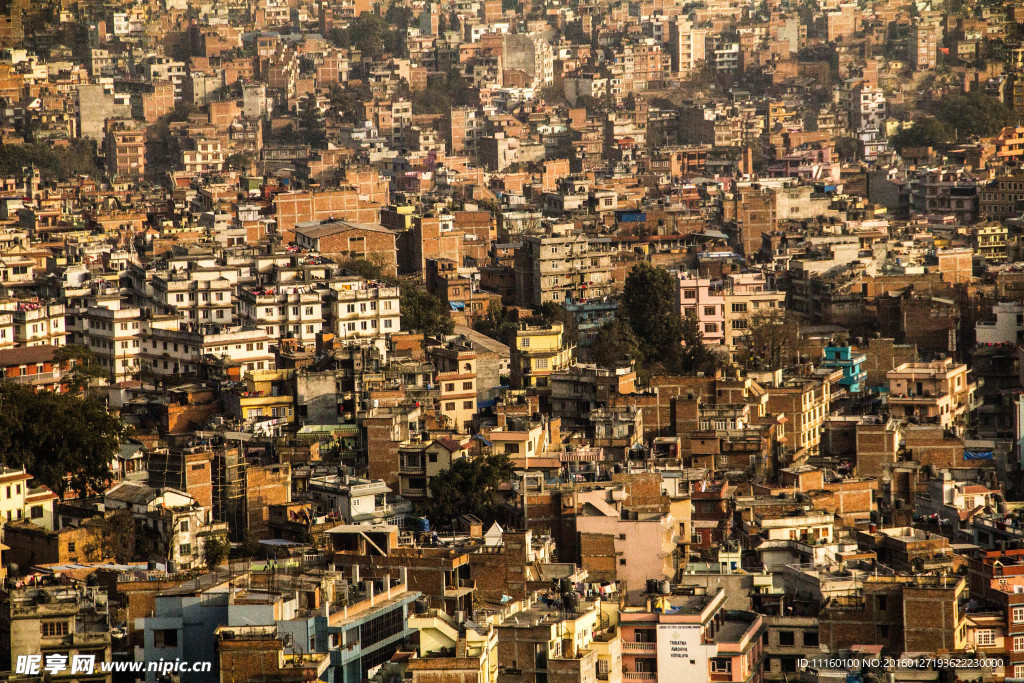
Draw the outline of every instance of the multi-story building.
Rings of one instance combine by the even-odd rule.
[[[624,680],[654,682],[674,680],[756,682],[761,680],[764,662],[763,635],[765,630],[764,617],[754,612],[725,609],[727,597],[725,588],[699,593],[693,589],[671,589],[667,581],[658,583],[658,591],[629,591],[619,614],[622,643],[622,668]]]
[[[64,663],[55,680],[82,680],[75,676],[70,676],[72,664],[76,656],[92,656],[95,663],[111,661],[111,625],[106,591],[100,586],[71,585],[40,585],[12,588],[0,595],[5,607],[0,613],[0,667],[12,672],[19,657],[34,657],[39,669],[36,673],[42,675],[50,657],[55,656]],[[103,674],[97,665],[89,680],[110,682],[112,677],[110,673]]]
[[[473,343],[464,337],[457,337],[446,341],[443,345],[430,348],[429,354],[437,369],[436,381],[440,388],[440,403],[441,413],[452,428],[461,432],[471,432],[474,419],[476,415],[478,390],[477,381],[477,356]]]
[[[393,506],[387,502],[387,495],[391,490],[384,481],[335,475],[313,476],[308,483],[308,495],[315,505],[318,514],[328,516],[347,524],[380,523],[395,515]]]
[[[820,445],[822,426],[829,416],[834,384],[838,384],[843,375],[843,370],[834,370],[823,374],[785,378],[778,386],[769,389],[768,409],[774,413],[783,413],[789,422],[786,428],[787,437],[795,451],[817,452]]]
[[[750,318],[760,312],[773,312],[782,308],[786,293],[772,289],[761,272],[728,274],[723,280],[714,281],[679,272],[677,288],[681,316],[692,315],[696,317],[706,345],[723,346],[734,352],[747,334]]]
[[[151,282],[153,302],[159,312],[176,314],[183,322],[206,325],[213,324],[226,325],[231,323],[233,315],[232,307],[233,287],[231,282],[223,278],[200,279],[185,273],[171,271],[165,274],[153,275]]]
[[[156,374],[189,375],[196,373],[199,365],[205,359],[227,359],[241,366],[239,379],[249,372],[274,369],[275,363],[271,347],[278,338],[268,334],[264,328],[250,328],[239,326],[190,323],[180,325],[176,319],[164,321],[150,320],[142,340],[140,362],[147,370]]]
[[[561,599],[570,601],[570,608],[559,609],[531,598],[521,601],[520,609],[512,611],[495,628],[498,635],[498,679],[500,683],[515,681],[526,683],[589,681],[607,678],[610,682],[613,670],[618,674],[619,641],[618,630],[613,626],[601,599],[587,600],[568,588]],[[607,660],[605,665],[599,666],[599,659]],[[603,651],[605,658],[598,657]]]
[[[680,15],[670,23],[669,48],[672,60],[672,70],[676,73],[687,74],[700,66],[705,60],[706,30],[695,27],[693,23],[689,18]]]
[[[400,331],[400,292],[398,287],[389,286],[379,282],[367,282],[360,278],[344,278],[330,282],[325,303],[330,318],[329,326],[336,336],[343,339],[377,338]]]
[[[279,286],[277,287],[250,287],[242,288],[237,298],[237,312],[244,324],[264,329],[266,334],[274,338],[294,338],[304,342],[313,342],[324,325],[323,306],[320,296],[309,288],[298,286]]]
[[[525,325],[516,332],[516,341],[511,360],[512,380],[513,386],[517,388],[548,388],[550,375],[554,372],[568,368],[573,363],[573,347],[566,348],[563,344],[563,332],[564,326],[560,323],[555,323],[548,327]]]
[[[15,344],[22,346],[31,346],[42,345],[63,346],[66,342],[67,333],[64,304],[51,301],[18,302],[12,313],[12,319]],[[0,339],[0,348],[3,344],[3,339]]]
[[[114,382],[124,381],[139,370],[139,359],[141,352],[141,338],[142,332],[141,311],[139,307],[123,305],[119,298],[102,300],[100,305],[90,306],[81,317],[81,328],[85,343],[95,356],[99,366],[110,374]]]
[[[868,130],[879,131],[883,130],[886,119],[886,100],[884,92],[881,88],[867,83],[863,83],[853,88],[850,97],[850,115],[851,127],[857,130]]]
[[[887,373],[889,387],[888,402],[890,413],[895,419],[938,424],[947,429],[962,431],[968,423],[970,414],[976,407],[974,393],[978,386],[968,378],[968,367],[964,364],[957,364],[951,358],[929,362],[905,362]]]
[[[54,530],[53,508],[57,495],[44,486],[32,487],[28,483],[34,478],[22,468],[18,469],[3,467],[0,471],[0,525],[7,521],[27,520],[47,530]]]
[[[609,294],[613,284],[611,254],[602,251],[584,234],[568,234],[564,233],[549,237],[526,235],[516,250],[515,266],[519,304],[529,306],[539,306],[548,302],[561,304],[569,300],[596,298]]]
[[[840,386],[850,393],[857,393],[861,391],[862,385],[867,379],[867,373],[861,369],[867,358],[866,354],[855,353],[850,346],[829,346],[824,349],[825,356],[821,363],[822,367],[842,370],[842,378],[839,382]]]
[[[145,141],[145,132],[130,120],[119,119],[108,121],[104,145],[105,160],[107,171],[111,176],[123,176],[128,177],[145,175],[146,158]]]
[[[848,594],[834,597],[822,610],[819,618],[821,645],[832,651],[847,649],[868,639],[888,653],[919,652],[932,649],[950,652],[964,652],[967,642],[966,620],[968,615],[963,599],[967,592],[967,582],[962,576],[914,573],[866,577],[858,589]]]

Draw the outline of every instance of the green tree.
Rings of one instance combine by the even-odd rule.
[[[475,322],[473,326],[475,331],[497,340],[510,347],[514,345],[517,327],[505,314],[502,306],[491,301],[487,315],[482,319]]]
[[[634,266],[626,279],[622,299],[622,316],[628,323],[639,343],[643,357],[650,363],[659,365],[669,372],[679,372],[682,368],[683,325],[676,294],[676,287],[670,274],[665,270],[642,262]]]
[[[420,510],[435,525],[446,526],[463,514],[472,514],[486,523],[494,522],[498,515],[498,509],[502,501],[498,491],[501,484],[512,477],[513,467],[507,455],[501,453],[456,460],[448,470],[442,471],[430,479],[429,486],[430,499],[421,505]]]
[[[57,146],[46,143],[34,143],[19,145],[8,145],[0,144],[0,173],[7,175],[18,175],[27,167],[36,167],[45,180],[64,180],[80,175],[88,175],[92,177],[102,177],[103,173],[99,165],[95,144],[85,140],[74,140],[67,145]]]
[[[555,323],[562,323],[563,327],[563,343],[567,345],[574,346],[578,345],[579,341],[579,330],[578,323],[575,316],[563,305],[553,302],[544,302],[537,310],[537,314],[542,324],[549,326]]]
[[[248,171],[252,162],[252,158],[250,154],[242,152],[237,152],[228,156],[225,160],[226,165],[228,169],[243,171]]]
[[[120,441],[127,433],[127,427],[105,410],[103,404],[93,398],[47,392],[37,393],[27,386],[5,382],[0,385],[0,466],[23,467],[41,484],[48,486],[62,498],[71,489],[82,497],[101,490],[108,484],[110,463],[116,452]]]
[[[402,283],[401,288],[400,309],[403,330],[421,332],[426,336],[436,338],[452,334],[454,330],[454,322],[440,299],[421,288],[417,283]]]
[[[997,134],[1005,126],[1015,125],[1019,120],[1019,116],[1009,107],[993,96],[977,92],[967,94],[945,97],[937,102],[937,118],[944,122],[954,131],[956,138],[975,135],[982,136],[991,136]]]
[[[677,368],[681,373],[690,374],[701,372],[709,375],[714,373],[720,365],[721,358],[705,344],[699,321],[695,313],[691,312],[682,317],[682,345]]]
[[[903,129],[893,136],[890,142],[895,149],[901,153],[904,149],[918,147],[935,147],[950,142],[954,136],[954,131],[947,123],[934,117],[924,117],[914,122],[909,128]]]
[[[111,376],[109,372],[100,367],[94,353],[86,346],[75,344],[67,344],[56,349],[53,355],[54,363],[66,371],[64,378],[71,392],[76,393],[87,387],[93,379],[107,379]]]
[[[633,359],[638,366],[642,366],[644,359],[640,344],[630,325],[622,320],[616,319],[605,324],[599,331],[595,340],[587,349],[590,360],[601,366],[609,367],[628,357]]]
[[[203,550],[204,556],[204,562],[208,570],[213,570],[218,566],[227,558],[229,549],[227,543],[215,536],[209,536],[205,541]]]

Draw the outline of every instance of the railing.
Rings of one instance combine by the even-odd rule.
[[[657,644],[653,642],[622,642],[622,648],[624,652],[655,652],[656,650]]]
[[[625,672],[623,675],[623,679],[629,681],[655,681],[657,678],[657,672]]]
[[[47,383],[54,383],[60,381],[63,372],[57,371],[51,371],[10,377],[6,378],[15,383],[24,384]]]

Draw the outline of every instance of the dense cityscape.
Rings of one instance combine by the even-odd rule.
[[[0,0],[0,680],[11,681],[350,683],[942,683],[1024,681],[1024,2],[1017,0],[859,0]]]

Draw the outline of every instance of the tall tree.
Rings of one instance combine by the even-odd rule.
[[[463,514],[472,514],[488,524],[496,519],[501,501],[498,491],[501,484],[512,477],[514,467],[506,454],[495,454],[455,460],[450,469],[440,472],[429,480],[430,500],[421,506],[421,511],[436,525],[447,525]]]
[[[602,366],[608,367],[628,357],[634,360],[638,366],[643,366],[644,358],[639,343],[632,329],[626,322],[616,319],[605,324],[599,331],[595,340],[587,349],[590,360]]]
[[[738,354],[738,362],[748,369],[779,369],[797,352],[799,338],[799,322],[784,309],[776,308],[756,310],[747,316],[747,334]]]
[[[401,295],[400,306],[402,325],[404,330],[420,332],[427,336],[436,338],[446,335],[450,335],[454,330],[454,322],[440,299],[421,288],[416,283],[406,283],[401,286]]]
[[[639,343],[642,354],[649,362],[658,364],[670,371],[679,371],[682,359],[683,325],[677,298],[675,285],[670,274],[664,269],[654,267],[646,263],[637,263],[630,272],[625,283],[622,300],[622,315],[627,321]]]
[[[0,381],[0,465],[25,468],[40,483],[49,487],[62,497],[71,489],[84,496],[100,490],[108,483],[111,461],[117,451],[120,439],[126,435],[127,429],[118,419],[109,414],[101,403],[93,398],[47,392],[36,392],[26,386]]]

